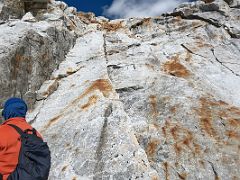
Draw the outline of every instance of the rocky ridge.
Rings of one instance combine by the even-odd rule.
[[[185,3],[176,8],[173,12],[164,14],[158,17],[121,19],[111,21],[103,17],[96,17],[92,14],[78,13],[75,8],[69,7],[63,2],[52,1],[47,9],[34,15],[28,13],[19,19],[3,19],[0,26],[1,42],[0,48],[1,74],[0,83],[2,87],[0,91],[2,103],[8,96],[17,96],[24,97],[32,107],[28,115],[28,121],[41,132],[47,141],[52,151],[52,167],[49,179],[153,179],[216,179],[239,179],[240,151],[240,46],[240,1],[207,0],[190,3]]]

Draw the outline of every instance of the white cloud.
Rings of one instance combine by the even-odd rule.
[[[171,11],[180,4],[184,2],[186,2],[186,0],[114,0],[110,7],[106,7],[105,6],[103,15],[113,18],[120,18],[141,17],[149,17],[156,16],[160,15],[165,12]]]

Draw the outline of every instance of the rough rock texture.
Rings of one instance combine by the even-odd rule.
[[[58,19],[53,21],[45,17],[45,21],[34,22],[37,20],[28,12],[21,20],[11,20],[4,22],[0,25],[0,32],[1,36],[0,41],[0,60],[1,64],[0,69],[0,87],[1,85],[0,94],[1,94],[0,101],[2,102],[11,96],[17,96],[22,97],[27,100],[31,107],[35,101],[36,97],[36,92],[40,87],[44,81],[49,79],[52,73],[65,58],[65,56],[73,46],[75,44],[76,36],[75,32],[69,30],[64,20]]]
[[[74,32],[78,37],[74,46],[67,55],[52,73],[52,68],[46,74],[50,75],[45,82],[40,78],[39,84],[43,84],[36,93],[37,102],[28,115],[28,121],[41,132],[48,142],[52,152],[52,167],[49,179],[120,179],[149,179],[153,180],[164,179],[213,179],[218,180],[239,179],[240,151],[240,47],[239,31],[240,27],[239,21],[240,17],[239,1],[208,0],[191,3],[186,3],[175,9],[173,13],[167,13],[161,16],[153,18],[135,18],[110,21],[103,17],[96,17],[92,14],[77,13],[74,8],[67,8],[66,3],[56,2],[50,4],[54,11],[38,16],[45,21],[28,23],[33,32],[39,23],[46,23],[62,21],[66,31]],[[0,38],[10,50],[15,52],[20,41],[11,37],[20,35],[13,34],[9,39]],[[27,76],[19,76],[12,88],[16,88],[18,83],[24,84]],[[12,58],[13,65],[8,65],[12,70],[18,58]],[[26,26],[26,22],[17,22],[15,26]],[[61,51],[53,46],[47,46],[52,51]],[[13,72],[3,68],[8,75],[13,76]],[[0,35],[3,27],[8,28],[6,23],[0,26]],[[66,45],[57,37],[59,46]],[[18,70],[24,70],[27,66],[18,66]],[[31,43],[37,43],[39,38],[35,38]],[[51,41],[50,35],[45,41]],[[9,89],[4,82],[2,86]],[[1,66],[7,61],[2,60]],[[31,62],[36,63],[37,58]],[[43,34],[39,29],[38,33]]]
[[[24,2],[23,4],[22,0],[0,0],[0,19],[16,18],[20,18],[24,13]]]

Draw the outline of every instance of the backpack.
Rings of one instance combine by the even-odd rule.
[[[49,174],[51,162],[51,157],[49,148],[46,142],[44,142],[41,138],[37,136],[37,133],[35,129],[28,129],[24,131],[22,131],[19,127],[12,124],[7,124],[12,127],[20,134],[21,146],[18,162],[18,163],[15,170],[10,174],[7,180],[47,180]],[[28,133],[31,132],[31,134]]]

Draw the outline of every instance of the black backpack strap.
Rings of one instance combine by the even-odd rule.
[[[31,131],[31,129],[27,129],[24,131],[17,126],[12,124],[7,124],[10,126],[14,128],[21,136],[25,134],[24,133],[28,134],[28,132],[31,132],[35,135],[37,135],[37,131],[33,128]]]
[[[22,136],[24,135],[24,132],[22,131],[23,130],[18,127],[18,126],[11,124],[6,124],[12,127]]]

